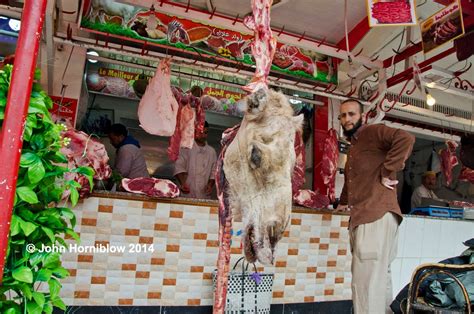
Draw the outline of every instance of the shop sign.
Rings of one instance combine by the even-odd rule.
[[[94,7],[88,1],[84,1],[83,15],[80,26],[84,28],[136,39],[144,40],[162,45],[175,47],[204,55],[212,55],[226,58],[249,65],[255,65],[251,52],[251,43],[254,35],[237,32],[158,12],[154,10],[148,10],[110,0],[105,8],[100,6]],[[271,70],[279,72],[322,82],[329,82],[337,84],[337,65],[333,58],[316,52],[288,45],[278,43]],[[111,10],[115,6],[120,6],[122,10]]]
[[[93,70],[87,74],[86,82],[88,90],[114,96],[134,99],[138,99],[138,98],[133,88],[133,85],[138,78],[140,74],[114,69],[106,68],[99,68],[95,71]]]
[[[77,108],[78,104],[78,100],[69,98],[63,98],[59,96],[50,96],[53,102],[53,108],[48,111],[53,115],[53,121],[58,122],[64,122],[74,127],[76,122]]]
[[[422,22],[421,25],[423,52],[426,53],[447,43],[463,35],[464,31],[461,8],[459,1],[455,1],[448,6],[439,11]]]
[[[236,102],[240,100],[246,96],[245,94],[226,90],[218,88],[206,87],[204,90],[204,95],[208,95],[214,97],[218,99],[231,99],[231,100]]]
[[[202,104],[205,110],[217,112],[235,116],[242,116],[244,107],[243,102],[243,98],[247,95],[245,94],[231,91],[223,89],[210,87],[206,87],[203,92],[204,92],[204,95],[212,96],[215,101],[213,102],[203,101]]]
[[[415,10],[416,6],[414,0],[402,1],[396,0],[392,1],[380,0],[367,0],[367,7],[369,23],[369,27],[380,26],[390,26],[413,25],[417,25],[417,20]]]

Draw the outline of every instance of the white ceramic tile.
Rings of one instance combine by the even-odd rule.
[[[406,220],[405,238],[403,247],[401,248],[402,252],[400,257],[407,258],[413,258],[420,257],[421,255],[422,242],[424,229],[424,219],[409,217]]]
[[[445,259],[450,257],[457,256],[461,252],[460,248],[462,245],[459,239],[461,232],[458,228],[459,228],[459,223],[455,223],[454,221],[448,220],[441,220],[441,230],[440,232],[441,236],[439,244],[439,252],[438,257],[441,259]]]
[[[401,285],[400,281],[401,273],[401,268],[402,260],[398,258],[397,258],[392,262],[391,266],[392,282],[392,288],[395,295],[397,294],[400,289],[400,285]]]
[[[420,265],[420,258],[404,258],[402,261],[401,265],[400,278],[400,286],[402,287],[409,283],[411,279],[412,274],[416,268]]]
[[[429,257],[433,258],[439,256],[439,244],[441,236],[441,225],[442,221],[433,219],[426,219],[424,225],[424,230],[423,234],[421,256],[424,257]]]

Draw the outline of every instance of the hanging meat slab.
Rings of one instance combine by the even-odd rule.
[[[458,159],[456,155],[456,149],[458,145],[455,141],[449,140],[446,143],[446,148],[442,149],[439,154],[440,154],[441,164],[442,173],[443,173],[446,181],[446,185],[450,187],[452,180],[452,175],[453,169],[458,163]]]
[[[335,179],[337,170],[337,166],[339,155],[338,140],[337,133],[335,129],[330,129],[327,134],[324,145],[324,150],[322,159],[321,172],[323,179],[324,184],[328,187],[328,196],[330,201],[333,202],[335,201]]]
[[[170,82],[170,65],[171,59],[167,58],[168,59],[162,59],[158,65],[154,76],[151,80],[146,89],[145,93],[141,99],[138,110],[138,114],[140,125],[147,133],[160,136],[173,136],[176,126],[178,108],[178,104],[172,93]]]

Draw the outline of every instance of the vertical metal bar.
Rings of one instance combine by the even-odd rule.
[[[31,89],[43,24],[47,0],[27,0],[24,5],[21,22],[21,28],[18,40],[12,76],[2,128],[0,135],[0,154],[2,161],[0,165],[0,282],[2,282],[5,262],[5,257],[8,241],[8,237],[18,174],[18,170],[23,138],[24,125],[28,109]]]

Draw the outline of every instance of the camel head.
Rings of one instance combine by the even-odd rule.
[[[295,162],[294,140],[296,131],[301,129],[303,121],[303,115],[295,116],[293,110],[285,96],[281,93],[270,90],[261,89],[247,96],[247,105],[246,112],[237,135],[227,149],[224,159],[224,170],[229,186],[229,201],[236,220],[242,220],[244,224],[244,250],[246,258],[249,262],[259,261],[264,264],[273,264],[275,248],[289,222],[292,205],[291,177]]]

